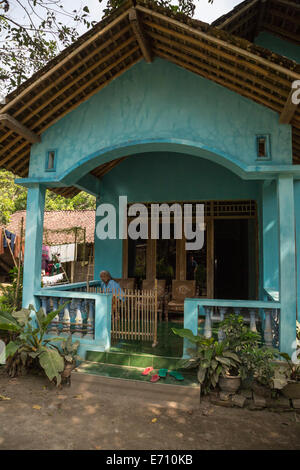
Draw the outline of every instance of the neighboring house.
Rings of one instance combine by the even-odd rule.
[[[43,239],[43,245],[51,247],[51,252],[60,252],[61,256],[69,249],[72,260],[62,257],[63,266],[69,278],[76,282],[86,280],[88,266],[86,262],[90,261],[92,265],[90,268],[90,277],[93,276],[93,256],[95,221],[95,211],[91,210],[73,211],[70,210],[66,211],[45,211],[44,216]],[[23,218],[24,230],[26,225],[26,211],[18,211],[11,215],[10,222],[4,227],[0,227],[1,230],[5,229],[9,232],[20,237],[21,223]],[[0,280],[4,281],[10,279],[8,274],[14,265],[14,261],[10,251],[7,246],[0,255]],[[16,254],[14,249],[14,256]]]
[[[28,198],[24,277],[24,306],[51,297],[50,291],[40,291],[42,235],[45,189],[49,188],[65,196],[72,196],[82,189],[97,197],[97,208],[103,203],[114,203],[118,211],[118,196],[127,196],[129,203],[203,203],[205,207],[205,246],[192,254],[185,251],[185,240],[133,240],[95,238],[95,279],[101,269],[109,270],[114,277],[165,278],[168,283],[190,279],[197,267],[198,295],[202,298],[185,301],[185,326],[197,331],[197,314],[204,308],[208,324],[212,312],[218,311],[222,317],[228,306],[245,315],[249,310],[252,327],[254,315],[262,317],[268,343],[271,326],[273,336],[278,326],[280,349],[292,353],[296,332],[296,316],[300,303],[300,112],[292,85],[300,79],[300,7],[298,1],[254,0],[246,1],[211,25],[187,17],[143,0],[130,0],[84,35],[8,96],[0,112],[6,115],[5,127],[1,129],[0,165],[20,175],[17,183],[28,188]],[[110,344],[110,301],[107,297],[80,291],[75,294],[76,287],[53,293],[54,298],[73,296],[78,303],[76,324],[80,325],[81,300],[95,313],[94,330],[89,331],[89,349],[106,350]]]

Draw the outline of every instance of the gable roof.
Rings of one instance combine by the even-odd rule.
[[[54,123],[104,87],[143,58],[149,62],[155,56],[168,60],[184,68],[240,94],[281,114],[289,100],[291,87],[294,80],[300,79],[300,65],[295,62],[256,45],[219,28],[172,11],[146,0],[126,0],[121,7],[91,29],[8,96],[6,103],[0,110],[0,114],[7,113],[37,137]],[[0,130],[0,166],[12,171],[23,178],[28,175],[31,142],[23,131],[15,127],[8,128],[4,124]],[[294,135],[294,163],[300,162],[300,110],[296,109],[292,121]],[[57,188],[56,191],[70,196],[76,188]],[[103,172],[101,166],[97,171],[101,176]]]
[[[60,230],[65,229],[71,229],[77,227],[77,228],[86,229],[86,243],[94,243],[95,217],[95,210],[81,210],[83,211],[75,210],[68,210],[64,211],[44,211],[44,243],[49,243],[52,245],[56,245],[74,243],[74,233],[68,233]],[[20,234],[21,220],[24,217],[24,229],[26,225],[26,210],[14,212],[11,216],[10,221],[5,228],[11,232],[16,234]],[[82,230],[81,229],[79,237],[82,238]]]
[[[256,36],[262,31],[267,31],[300,46],[300,0],[245,0],[228,13],[222,16],[212,23],[213,26],[253,42]]]

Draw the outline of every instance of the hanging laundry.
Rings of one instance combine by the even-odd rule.
[[[50,261],[50,250],[49,246],[45,245],[43,245],[42,248],[42,270],[47,271],[48,265]]]
[[[12,252],[14,252],[14,248],[16,235],[15,234],[11,232],[6,229],[5,228],[5,233],[3,245],[5,249],[6,248],[8,247],[8,243],[7,240],[10,240],[10,244]]]
[[[74,261],[75,259],[75,245],[74,243],[72,244],[68,244],[53,246],[50,247],[51,259],[53,259],[53,256],[61,255],[59,257],[60,262],[64,263],[65,262]]]
[[[43,286],[52,285],[53,285],[61,281],[63,281],[63,277],[64,277],[63,273],[58,274],[53,276],[43,276],[42,279]]]

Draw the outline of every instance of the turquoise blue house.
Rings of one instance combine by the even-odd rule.
[[[0,165],[18,174],[17,183],[28,188],[23,305],[46,306],[50,298],[54,305],[67,299],[74,299],[78,329],[74,332],[80,339],[84,350],[104,351],[111,347],[111,295],[96,293],[100,270],[108,270],[114,278],[165,279],[168,286],[174,280],[189,280],[189,261],[192,254],[197,264],[197,296],[185,300],[184,325],[197,332],[198,314],[206,315],[206,334],[219,314],[221,319],[227,308],[233,308],[245,315],[254,329],[258,320],[262,322],[267,344],[276,343],[281,350],[291,353],[295,347],[297,311],[300,307],[300,94],[300,59],[299,4],[295,1],[246,1],[210,26],[144,0],[130,1],[103,20],[10,95],[0,110],[6,119],[0,135]],[[49,188],[69,198],[82,190],[96,196],[97,206],[106,203],[114,204],[118,216],[119,196],[126,196],[128,203],[202,203],[205,209],[205,242],[201,252],[186,252],[184,240],[146,240],[100,239],[95,234],[95,255],[94,292],[83,284],[41,289],[41,259],[45,190]],[[80,331],[80,314],[89,304],[85,334]],[[71,312],[65,310],[63,322]],[[96,227],[101,217],[96,214]]]

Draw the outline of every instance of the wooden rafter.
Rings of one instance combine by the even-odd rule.
[[[256,37],[259,33],[264,20],[265,15],[267,7],[268,0],[260,0],[259,11],[258,16],[257,23],[255,27],[254,33],[254,37]]]
[[[284,108],[280,116],[279,122],[282,124],[290,124],[295,114],[298,107],[298,103],[293,102],[293,96],[295,93],[295,89],[292,88],[284,106]]]
[[[219,23],[216,27],[220,29],[223,29],[230,25],[231,23],[235,23],[239,18],[244,17],[244,16],[248,11],[248,10],[253,8],[260,0],[253,0],[253,1],[245,5],[244,7],[237,10],[235,14],[233,11],[233,15],[227,18],[221,23]]]
[[[101,165],[94,169],[91,173],[92,174],[100,179],[110,171],[118,165],[128,157],[122,157]]]
[[[41,137],[36,134],[19,122],[13,117],[8,114],[0,114],[0,125],[2,124],[4,126],[8,128],[16,133],[31,143],[36,143],[41,141]]]
[[[151,63],[152,61],[152,56],[149,44],[142,29],[142,27],[139,20],[138,14],[135,8],[131,8],[129,12],[129,20],[131,24],[132,29],[135,35],[137,41],[139,45],[144,58],[147,63]]]
[[[6,106],[0,108],[0,112],[7,112],[36,135],[40,135],[53,124],[110,83],[144,57],[149,62],[155,54],[271,109],[282,115],[288,99],[293,81],[300,79],[299,68],[294,62],[228,33],[245,30],[248,38],[254,34],[255,24],[260,10],[262,23],[266,24],[270,21],[269,8],[263,16],[262,9],[265,0],[244,2],[233,23],[226,20],[226,32],[220,25],[216,28],[195,20],[185,17],[143,0],[125,0],[121,9],[116,11],[111,18],[105,19],[103,27],[98,25],[77,42],[55,59],[52,63],[22,86],[20,91],[8,97]],[[11,129],[3,126],[0,130],[0,165],[13,171],[23,177],[28,173],[30,154],[30,141]],[[300,132],[300,112],[296,109],[290,122],[293,127],[293,143],[295,162],[299,153],[299,137],[296,132]],[[280,0],[267,0],[267,5],[276,10],[276,17],[272,23],[275,27],[282,27],[283,23],[276,19],[282,8]],[[291,35],[295,32],[293,15],[287,10],[291,18]],[[70,188],[66,188],[64,194],[70,194]]]

